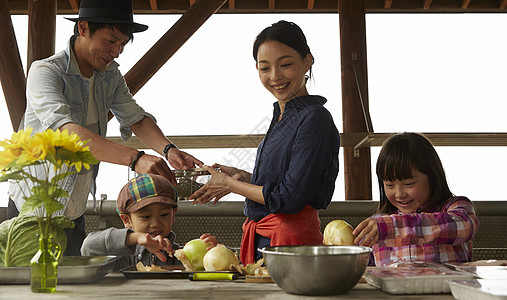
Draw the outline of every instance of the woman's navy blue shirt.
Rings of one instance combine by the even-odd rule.
[[[247,198],[245,202],[244,214],[252,220],[257,221],[270,214],[275,213],[295,214],[301,211],[306,205],[310,205],[317,209],[325,209],[330,203],[335,187],[335,183],[339,169],[338,156],[340,144],[339,133],[328,110],[323,106],[327,100],[320,96],[309,95],[292,99],[286,103],[282,119],[278,122],[280,114],[280,108],[278,102],[274,103],[273,118],[265,137],[258,147],[255,165],[252,176],[251,184],[263,186],[264,205],[255,202]]]

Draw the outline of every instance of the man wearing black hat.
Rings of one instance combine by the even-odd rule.
[[[114,59],[118,58],[127,43],[133,39],[133,33],[145,31],[149,26],[133,22],[132,0],[81,0],[78,18],[68,18],[75,22],[74,35],[70,38],[67,49],[45,59],[36,61],[31,65],[27,80],[27,107],[21,128],[33,127],[33,132],[39,132],[50,128],[54,130],[58,129],[76,133],[84,140],[91,140],[88,144],[93,155],[101,161],[128,166],[137,173],[149,173],[162,175],[176,185],[174,176],[164,159],[127,146],[109,141],[105,138],[108,120],[108,111],[112,112],[120,124],[120,130],[123,140],[127,140],[132,136],[132,132],[147,146],[164,156],[173,167],[177,169],[194,167],[203,163],[190,155],[181,151],[165,137],[152,115],[148,113],[135,102]],[[88,195],[91,191],[94,198],[96,189],[95,182],[98,170],[98,164],[88,173],[84,172],[67,177],[62,187],[71,196],[61,200],[65,208],[55,214],[65,215],[75,222],[75,228],[66,232],[68,239],[67,250],[63,255],[80,255],[80,247],[85,236],[83,215],[85,210]],[[23,195],[31,189],[30,182],[25,185],[11,184],[9,193],[8,218],[16,216],[24,203]]]

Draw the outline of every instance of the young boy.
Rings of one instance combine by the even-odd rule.
[[[180,261],[173,257],[172,253],[182,247],[175,243],[175,234],[171,229],[175,221],[175,214],[177,210],[177,204],[173,185],[163,176],[151,174],[142,174],[130,180],[121,190],[117,199],[117,210],[124,224],[124,229],[113,228],[91,233],[86,237],[81,248],[81,254],[85,256],[114,255],[128,257],[128,259],[123,259],[118,268],[134,265],[141,261],[145,266],[158,265],[181,265]],[[217,245],[217,238],[208,234],[204,234],[200,237],[206,242],[211,243],[213,247]]]

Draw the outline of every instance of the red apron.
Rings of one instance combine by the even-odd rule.
[[[258,222],[246,219],[243,225],[243,232],[241,244],[240,256],[241,264],[246,265],[255,262],[255,233],[271,239],[270,246],[297,245],[320,245],[323,241],[323,236],[321,232],[320,221],[318,211],[308,204],[300,213],[288,215],[280,213],[268,215]]]

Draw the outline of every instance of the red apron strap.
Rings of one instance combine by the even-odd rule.
[[[270,233],[276,230],[282,222],[282,221],[285,216],[284,214],[270,214],[262,219],[258,222],[246,219],[243,225],[243,232],[241,244],[240,256],[240,260],[242,264],[246,265],[255,262],[255,234],[257,233],[266,237],[271,238]]]
[[[241,263],[245,265],[255,262],[255,233],[262,235],[271,239],[271,246],[292,245],[317,244],[322,244],[323,237],[320,228],[320,221],[318,211],[312,207],[308,205],[301,212],[292,215],[280,214],[271,214],[265,217],[258,222],[247,219],[243,225],[243,234],[241,244],[240,257]]]

